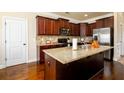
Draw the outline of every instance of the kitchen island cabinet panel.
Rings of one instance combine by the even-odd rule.
[[[104,67],[104,53],[100,53],[86,58],[81,59],[77,61],[72,62],[67,64],[63,64],[54,59],[46,54],[45,57],[45,80],[85,80],[89,79]]]

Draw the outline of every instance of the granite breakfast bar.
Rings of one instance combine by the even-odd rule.
[[[80,47],[82,46],[78,46],[78,49],[74,51],[71,47],[67,47],[51,49],[43,50],[43,51],[45,54],[45,80],[85,80],[89,79],[98,72],[102,69],[103,69],[104,65],[104,52],[109,50],[113,48],[109,46],[101,46],[98,48],[90,48],[84,49]]]

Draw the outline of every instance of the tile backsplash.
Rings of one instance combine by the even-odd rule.
[[[47,44],[46,43],[47,39],[48,40],[52,42],[56,42],[57,43],[58,38],[69,38],[71,42],[73,38],[77,38],[78,40],[78,42],[80,42],[82,37],[78,36],[52,36],[46,35],[48,36],[44,35],[40,35],[42,36],[37,36],[36,40],[37,38],[37,45]],[[92,40],[92,37],[86,37],[85,41],[88,41]]]

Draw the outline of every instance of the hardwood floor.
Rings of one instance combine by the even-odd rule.
[[[0,80],[43,80],[44,78],[44,64],[37,64],[36,62],[32,62],[34,63],[24,64],[18,65],[9,67],[2,69],[0,69]],[[118,62],[105,62],[104,65],[104,70],[99,73],[92,78],[92,80],[124,80],[124,65],[123,65]]]
[[[94,80],[124,80],[124,65],[118,62],[104,62],[104,70],[99,73],[93,78],[91,79]]]
[[[37,64],[36,62],[32,62],[34,63],[24,64],[18,65],[5,68],[0,70],[0,80],[43,80],[44,78],[44,64]]]

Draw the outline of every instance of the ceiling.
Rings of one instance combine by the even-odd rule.
[[[104,15],[111,13],[112,12],[52,12],[55,14],[66,17],[71,18],[78,20],[82,20],[81,21],[85,20],[96,17]]]

